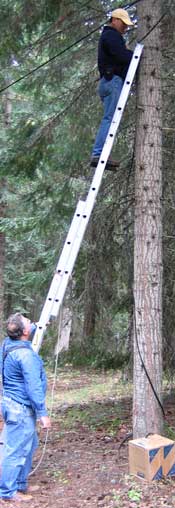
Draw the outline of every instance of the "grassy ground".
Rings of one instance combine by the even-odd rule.
[[[52,411],[52,428],[49,433],[44,456],[39,467],[30,478],[30,483],[39,487],[30,504],[30,508],[160,508],[164,507],[171,508],[175,507],[175,478],[172,477],[149,483],[129,474],[128,457],[128,441],[123,442],[124,438],[132,431],[132,384],[122,382],[121,372],[97,372],[89,370],[73,370],[69,364],[62,370],[58,369],[58,375],[55,380],[53,374],[48,373],[49,385],[47,402]],[[175,406],[173,397],[165,397],[165,408],[168,420],[166,431],[171,433],[170,437],[174,439]],[[33,465],[37,467],[43,450],[45,446],[45,434],[43,430],[39,430],[40,446]]]
[[[120,372],[109,371],[107,372],[97,372],[89,370],[79,370],[71,369],[71,366],[67,366],[63,371],[58,369],[54,393],[54,407],[58,404],[66,404],[70,405],[73,404],[88,403],[94,400],[98,401],[106,399],[111,400],[116,400],[116,396],[119,399],[127,394],[130,396],[132,395],[132,384],[127,383],[127,384],[122,381],[122,376]],[[53,381],[53,375],[49,374],[50,388],[51,391],[51,385]],[[48,397],[48,402],[50,405],[52,396],[50,390]]]

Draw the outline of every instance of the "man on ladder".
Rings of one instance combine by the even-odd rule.
[[[104,106],[104,115],[101,122],[93,148],[91,162],[91,167],[96,167],[102,151],[103,147],[116,107],[128,69],[130,63],[133,55],[132,51],[127,49],[122,35],[126,32],[128,26],[134,25],[125,9],[117,9],[112,12],[109,26],[105,26],[101,35],[98,48],[98,67],[100,75],[99,94]],[[109,158],[106,165],[106,169],[113,170],[119,163]]]

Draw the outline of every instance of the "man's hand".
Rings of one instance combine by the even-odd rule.
[[[42,416],[40,419],[41,426],[46,429],[52,428],[51,427],[51,421],[49,417],[50,416]]]

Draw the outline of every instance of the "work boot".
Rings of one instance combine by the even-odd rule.
[[[115,171],[115,168],[119,166],[119,162],[115,160],[114,160],[109,157],[106,164],[105,169],[106,170]],[[100,156],[92,156],[90,164],[93,167],[97,167],[97,166]]]

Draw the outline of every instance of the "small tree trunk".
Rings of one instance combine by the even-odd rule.
[[[4,233],[0,233],[0,323],[1,333],[2,333],[4,321],[4,276],[5,256],[5,235]],[[1,204],[0,209],[0,217],[2,218],[4,215],[4,208],[3,204]]]
[[[72,323],[72,312],[68,307],[64,307],[59,318],[59,323],[58,338],[57,343],[55,349],[55,355],[59,354],[62,350],[63,350],[67,351],[69,348],[69,344],[71,331]]]
[[[4,124],[5,128],[6,128],[10,127],[11,123],[12,105],[12,95],[10,91],[8,89],[4,96],[3,100],[4,116]]]
[[[84,319],[83,336],[85,340],[89,337],[93,337],[95,333],[96,319],[97,314],[98,310],[97,308],[98,304],[98,296],[99,278],[99,274],[97,264],[96,232],[96,226],[95,219],[92,219],[90,225],[88,235],[88,239],[91,246],[91,250],[88,261],[88,266],[86,275],[85,286],[85,300]]]
[[[134,320],[134,387],[133,410],[133,431],[134,437],[140,437],[152,433],[162,433],[162,412],[154,394],[142,363],[143,361],[158,396],[161,401],[162,363],[162,225],[161,208],[162,186],[161,169],[162,159],[161,148],[162,142],[161,135],[162,129],[161,120],[162,108],[161,85],[161,58],[160,25],[157,25],[144,42],[144,51],[140,66],[137,101],[136,165],[135,182],[135,235],[134,258],[134,297],[135,301]],[[139,39],[149,31],[161,17],[160,1],[148,0],[138,5],[139,31]]]

